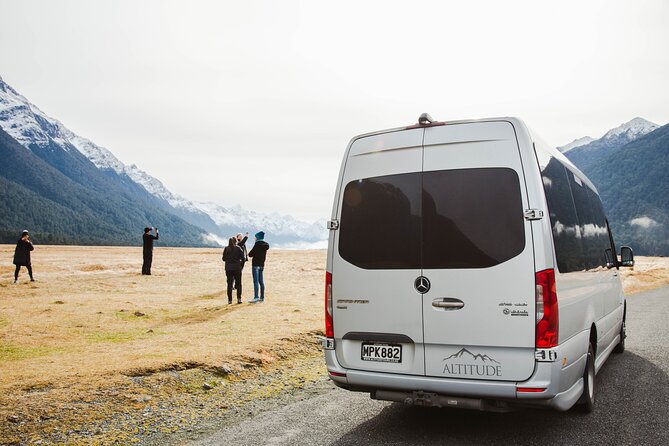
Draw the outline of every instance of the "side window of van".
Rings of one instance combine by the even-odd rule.
[[[606,250],[611,249],[605,215],[598,195],[577,177],[572,172],[568,171],[568,175],[573,196],[580,228],[583,251],[584,269],[589,270],[606,266],[607,260]]]
[[[581,243],[581,233],[569,182],[568,171],[560,162],[553,157],[542,172],[543,185],[547,201],[555,248],[558,268],[561,273],[584,270],[583,251]]]

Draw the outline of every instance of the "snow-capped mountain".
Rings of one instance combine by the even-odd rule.
[[[579,138],[563,146],[556,147],[560,152],[565,153],[574,148],[582,146],[588,144],[593,141],[595,140],[595,139],[589,136],[584,136],[586,137]]]
[[[289,215],[281,215],[277,213],[268,214],[244,209],[240,206],[226,207],[209,202],[196,202],[198,208],[210,215],[219,227],[223,236],[231,236],[239,232],[244,232],[248,231],[252,234],[261,230],[267,233],[272,241],[280,246],[289,247],[297,247],[309,245],[313,247],[323,247],[317,243],[326,240],[328,235],[325,221],[311,223],[299,220]]]
[[[612,129],[607,132],[599,139],[595,139],[588,136],[576,139],[570,143],[563,146],[556,147],[560,152],[565,153],[570,151],[576,148],[585,146],[595,142],[598,143],[589,147],[590,150],[605,146],[620,146],[636,139],[657,129],[660,126],[643,118],[637,117]]]
[[[210,203],[195,203],[167,189],[161,181],[134,165],[125,165],[110,150],[74,133],[57,120],[49,116],[0,78],[0,128],[26,149],[53,166],[67,177],[87,187],[95,187],[103,193],[114,188],[117,196],[121,191],[124,198],[150,204],[164,210],[209,233],[203,236],[204,243],[218,242],[234,232],[257,229],[266,231],[271,240],[286,245],[302,246],[322,241],[328,237],[324,223],[305,223],[290,216],[274,214],[270,215],[245,210],[240,207],[228,208]]]
[[[17,92],[0,78],[0,124],[5,131],[17,141],[28,149],[30,144],[47,145],[52,140],[66,151],[71,149],[67,144],[67,139],[61,132],[64,127],[58,122],[49,118],[38,108]]]
[[[667,173],[669,166],[669,125],[665,125],[655,130],[639,137],[628,143],[612,149],[605,155],[594,159],[583,171],[598,189],[617,245],[631,246],[637,255],[669,255],[669,177]]]
[[[171,192],[158,180],[140,169],[135,165],[125,165],[109,150],[94,143],[88,139],[80,136],[68,129],[59,121],[50,117],[7,84],[0,78],[0,126],[11,136],[29,150],[31,145],[46,146],[52,141],[64,150],[69,151],[72,146],[84,155],[99,169],[110,169],[120,175],[127,175],[136,183],[142,186],[151,194],[165,201],[175,208],[179,208],[193,212],[198,212],[197,208],[188,200]]]
[[[575,147],[563,152],[573,163],[583,171],[585,171],[595,162],[605,156],[613,150],[639,138],[657,129],[658,125],[642,118],[637,117],[608,131],[604,136],[589,143]]]
[[[643,118],[637,117],[625,123],[624,123],[617,127],[608,131],[600,140],[606,141],[617,144],[630,142],[659,128],[660,126]]]

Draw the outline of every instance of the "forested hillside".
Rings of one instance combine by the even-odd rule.
[[[602,158],[592,163],[584,169],[584,173],[591,179],[598,189],[608,215],[617,242],[632,246],[636,254],[669,256],[669,124],[650,133],[612,150]]]
[[[24,147],[0,128],[0,199],[0,242],[15,242],[21,230],[28,228],[32,233],[36,243],[114,244],[131,245],[140,243],[142,228],[146,226],[156,226],[161,228],[163,244],[174,246],[200,246],[205,244],[202,230],[154,206],[147,200],[142,200],[140,191],[134,194],[129,185],[127,189],[108,179],[76,150],[66,152],[59,148],[49,151],[48,147],[34,148],[42,157]]]

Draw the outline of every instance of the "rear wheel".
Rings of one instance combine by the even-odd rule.
[[[620,333],[620,341],[615,347],[613,351],[616,353],[623,353],[625,350],[626,328],[626,319],[624,316],[622,323]]]
[[[579,408],[582,412],[589,413],[594,410],[595,394],[595,365],[594,350],[591,343],[589,346],[586,364],[583,377],[584,386],[582,395],[578,402]]]

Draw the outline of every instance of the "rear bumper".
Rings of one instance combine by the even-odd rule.
[[[415,401],[417,393],[425,393],[443,397],[455,397],[485,401],[502,402],[507,405],[530,406],[543,406],[563,411],[571,408],[581,395],[583,387],[582,375],[585,365],[586,355],[579,352],[582,341],[579,335],[553,349],[556,354],[554,361],[536,361],[534,372],[528,380],[520,382],[459,379],[363,371],[343,368],[338,362],[334,350],[325,350],[325,358],[330,377],[334,383],[340,387],[353,391],[369,392],[378,399],[388,399],[394,401]],[[516,391],[519,387],[540,388],[545,391],[528,393]]]

